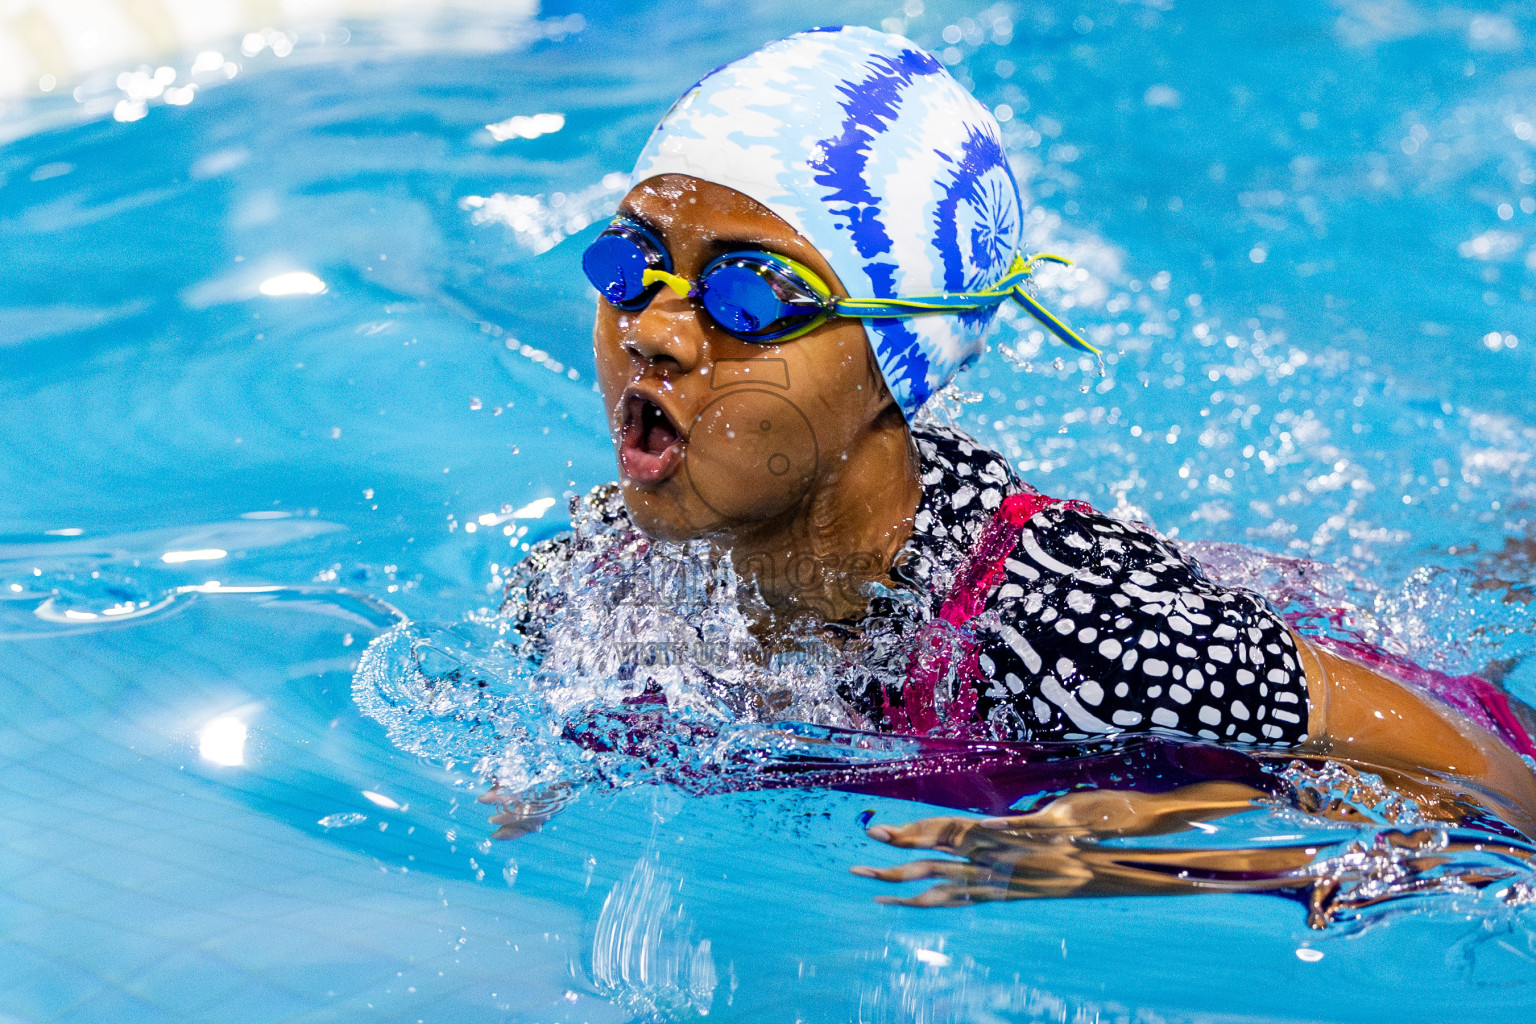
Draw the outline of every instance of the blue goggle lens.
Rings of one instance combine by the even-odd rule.
[[[750,257],[726,256],[701,275],[699,283],[700,299],[708,315],[724,330],[744,340],[767,341],[792,332],[824,314],[824,310],[813,295],[782,275],[773,265]],[[797,301],[786,301],[786,297],[792,297]]]
[[[641,282],[646,269],[670,270],[669,262],[664,251],[654,244],[638,229],[626,224],[617,224],[601,234],[587,249],[582,258],[583,270],[589,281],[605,300],[620,308],[632,310],[643,307],[656,286],[646,286]]]
[[[723,330],[741,340],[768,343],[799,330],[831,312],[826,300],[791,270],[768,257],[750,253],[733,253],[718,258],[704,268],[697,282],[698,297],[707,315]],[[582,255],[584,275],[608,303],[630,312],[644,308],[661,285],[644,285],[643,276],[648,269],[672,271],[671,259],[660,241],[640,224],[619,219],[600,235]]]

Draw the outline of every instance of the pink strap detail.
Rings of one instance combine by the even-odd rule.
[[[908,672],[902,690],[902,707],[894,707],[886,693],[884,711],[889,732],[926,735],[941,724],[936,705],[936,689],[958,654],[960,661],[960,686],[942,724],[961,734],[970,731],[977,703],[976,683],[981,682],[979,651],[973,639],[956,630],[980,613],[1003,575],[1007,556],[1012,552],[1026,523],[1042,510],[1057,505],[1083,512],[1092,511],[1086,503],[1052,498],[1035,493],[1019,493],[1005,498],[959,571],[936,619],[924,625],[909,661]]]
[[[1478,697],[1491,718],[1504,730],[1506,742],[1518,753],[1536,759],[1536,745],[1517,716],[1510,707],[1507,696],[1495,685],[1479,677],[1469,677],[1468,685]]]
[[[1048,507],[1060,504],[1077,511],[1091,511],[1087,505],[1078,501],[1064,501],[1033,493],[1022,493],[1006,497],[976,543],[966,563],[956,575],[952,588],[941,609],[940,616],[952,625],[962,625],[983,610],[987,599],[1002,575],[1007,556],[1012,551],[1025,524],[1037,513]]]
[[[1506,695],[1499,687],[1478,676],[1468,675],[1454,676],[1422,666],[1368,643],[1307,634],[1313,642],[1332,650],[1419,692],[1426,693],[1452,706],[1495,734],[1517,753],[1536,758],[1536,744],[1510,706]]]

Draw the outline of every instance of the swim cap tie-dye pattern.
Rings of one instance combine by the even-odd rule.
[[[852,297],[890,298],[988,289],[1006,276],[1020,243],[1021,203],[995,118],[930,55],[903,37],[860,27],[815,29],[777,41],[707,75],[680,98],[659,123],[637,161],[631,185],[668,173],[689,175],[739,190],[783,218],[822,253]],[[908,418],[984,349],[983,336],[996,307],[958,314],[868,321],[874,354],[893,395]]]

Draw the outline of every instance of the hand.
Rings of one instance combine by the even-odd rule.
[[[939,878],[940,882],[914,897],[876,897],[880,902],[919,906],[955,906],[992,900],[1203,891],[1256,891],[1289,887],[1306,888],[1312,880],[1291,874],[1311,862],[1316,847],[1275,847],[1256,850],[1162,850],[1102,845],[1100,839],[1161,834],[1187,829],[1191,823],[1246,810],[1265,794],[1237,783],[1209,782],[1162,794],[1098,790],[1069,793],[1028,814],[984,820],[951,816],[926,819],[904,826],[875,825],[866,831],[872,838],[903,848],[930,849],[963,857],[964,861],[927,859],[884,869],[855,866],[852,873],[891,882]]]
[[[515,839],[539,830],[543,824],[570,802],[574,795],[567,784],[558,783],[523,791],[515,791],[496,785],[476,799],[478,803],[499,805],[501,810],[487,819],[491,824],[499,826],[490,838],[501,840]]]

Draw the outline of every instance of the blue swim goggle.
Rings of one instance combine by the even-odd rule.
[[[761,344],[778,343],[800,337],[834,318],[881,319],[967,312],[993,308],[1012,298],[1054,335],[1070,346],[1093,354],[1099,351],[1060,321],[1023,289],[1039,261],[1067,265],[1071,261],[1053,254],[1016,255],[1008,274],[990,290],[903,299],[858,299],[837,297],[814,271],[793,259],[761,249],[726,253],[707,263],[694,282],[675,274],[669,253],[654,232],[635,221],[619,216],[588,247],[583,256],[583,272],[605,300],[621,310],[636,311],[644,308],[663,284],[683,298],[696,298],[713,322],[736,339]]]

